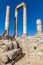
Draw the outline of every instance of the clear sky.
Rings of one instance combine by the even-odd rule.
[[[28,35],[35,35],[37,33],[36,24],[36,20],[40,18],[42,21],[42,33],[43,31],[43,0],[0,0],[0,35],[3,35],[4,31],[5,23],[5,19],[6,15],[5,17],[6,13],[6,6],[9,5],[10,7],[10,24],[9,33],[10,35],[14,35],[14,30],[15,32],[14,28],[15,26],[14,27],[15,23],[14,25],[15,19],[15,10],[16,6],[22,2],[25,2],[27,5],[27,31]],[[23,15],[23,11],[22,7],[19,11],[18,18],[18,35],[22,35],[23,33],[22,28],[23,30],[23,17],[22,19]]]

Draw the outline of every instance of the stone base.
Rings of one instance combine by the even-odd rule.
[[[24,34],[20,37],[27,37],[27,34]]]

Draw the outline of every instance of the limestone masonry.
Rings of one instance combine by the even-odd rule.
[[[9,27],[10,21],[9,23],[10,19],[10,6],[7,6],[6,13],[5,26],[5,31],[3,35],[1,36],[0,37],[0,65],[43,65],[43,36],[41,23],[41,19],[37,19],[36,21],[37,29],[37,33],[33,36],[28,36],[27,33],[27,20],[26,16],[27,18],[26,13],[26,4],[23,2],[17,6],[15,10],[15,24],[16,22],[15,27],[15,33],[13,37],[9,36]],[[18,36],[18,11],[22,6],[23,10],[23,35],[21,36],[22,37]]]

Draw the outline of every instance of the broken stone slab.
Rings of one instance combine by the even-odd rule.
[[[6,46],[11,50],[12,48],[12,41],[11,40],[7,40],[7,39],[3,41]]]
[[[1,60],[2,60],[3,63],[7,63],[9,60],[8,56],[6,55],[7,56],[2,56]]]
[[[6,42],[5,44],[9,49],[10,51],[13,47],[13,46],[12,42]]]
[[[0,58],[2,60],[2,62],[4,61],[5,64],[8,61],[8,58],[11,60],[13,60],[14,58],[16,58],[19,53],[16,52],[20,51],[20,49],[14,49],[7,52],[4,52],[4,53],[0,53]],[[6,60],[4,60],[5,58]],[[9,57],[7,58],[7,57]]]
[[[14,65],[14,61],[12,61],[6,64],[7,65]]]
[[[12,63],[7,63],[9,64],[5,64],[8,65],[12,65]]]
[[[11,51],[13,52],[10,52],[10,54],[8,54],[9,59],[12,60],[16,58],[16,57],[20,55],[21,51],[21,49],[16,50],[18,51],[15,50],[15,52]]]
[[[20,58],[24,56],[24,53],[23,55],[22,50],[18,51],[17,50],[17,55],[15,59],[15,61],[19,60]]]
[[[18,46],[16,41],[10,41],[12,40],[7,41],[9,40],[4,40],[4,44],[8,46],[7,47],[11,50],[13,48],[15,48],[15,50]]]
[[[15,49],[18,48],[18,45],[16,41],[14,41],[12,42]]]
[[[5,45],[1,45],[0,48],[0,53],[3,52],[8,51],[8,47]]]

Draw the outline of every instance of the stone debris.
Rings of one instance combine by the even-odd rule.
[[[20,37],[15,38],[15,41],[14,39],[12,40],[10,39],[9,41],[8,39],[6,40],[4,39],[0,40],[1,44],[0,45],[0,50],[1,48],[0,53],[0,65],[20,65],[18,64],[23,65],[25,65],[23,64],[28,65],[32,65],[37,64],[35,65],[39,64],[37,65],[43,65],[43,61],[42,63],[43,59],[43,41],[41,42],[40,43],[39,38],[41,41],[42,37],[43,36],[38,37],[40,36],[35,36],[31,37],[27,36],[26,37],[22,37],[18,38]],[[4,51],[1,50],[3,49]],[[11,49],[10,47],[11,45]],[[24,53],[24,57],[23,55]],[[6,49],[7,49],[8,50],[6,50]],[[40,62],[39,63],[39,61],[40,61]],[[5,49],[5,50],[4,50],[4,49]]]
[[[15,65],[12,63],[15,63],[18,59],[22,57],[23,54],[21,49],[22,48],[18,47],[18,43],[17,42],[12,40],[7,40],[3,39],[1,40],[0,41],[1,41],[0,48],[0,65],[5,65],[3,64],[8,65]],[[3,41],[2,42],[2,40],[3,40]]]
[[[9,60],[7,55],[4,56],[2,55],[1,59],[3,63],[7,63]]]
[[[0,45],[0,52],[8,51],[8,47],[5,45]]]

